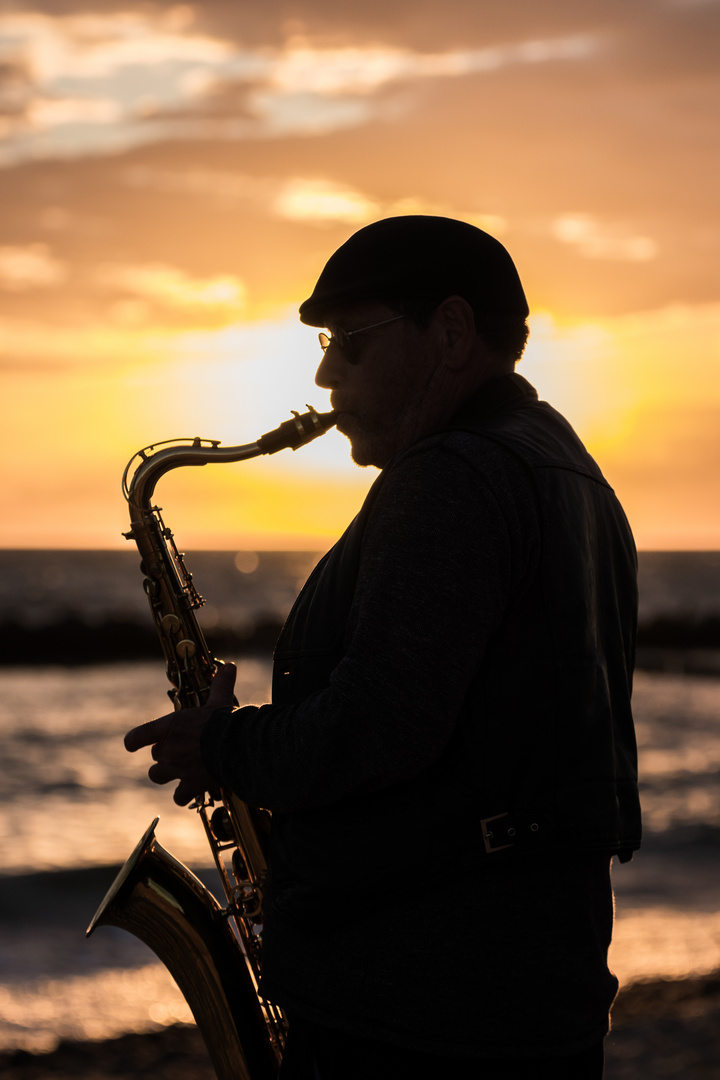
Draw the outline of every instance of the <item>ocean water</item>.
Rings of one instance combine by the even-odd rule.
[[[0,666],[0,736],[4,797],[0,803],[0,1048],[50,1049],[62,1038],[100,1038],[191,1018],[165,967],[131,934],[101,926],[88,941],[84,931],[115,873],[155,815],[159,841],[218,891],[210,856],[197,814],[172,804],[172,785],[159,789],[146,778],[147,762],[123,751],[122,736],[131,726],[169,711],[161,659],[106,663],[87,655],[70,665],[30,663]],[[617,920],[611,963],[623,981],[714,970],[720,960],[720,678],[679,672],[675,661],[665,670],[639,670],[636,681],[635,710],[640,751],[646,842],[632,863],[614,867]],[[148,621],[136,559],[123,553],[0,553],[0,626],[23,625],[39,632],[61,632],[69,616],[101,630],[118,620]],[[208,553],[192,560],[197,584],[212,599],[209,624],[283,617],[315,558],[307,553]],[[712,553],[681,557],[656,554],[644,558],[641,580],[644,619],[666,617],[692,623],[720,612],[720,557]],[[258,703],[269,699],[270,659],[267,652],[239,656],[238,699]]]

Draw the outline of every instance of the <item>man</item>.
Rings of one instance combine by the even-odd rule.
[[[329,329],[316,382],[327,390],[356,463],[382,469],[359,515],[309,578],[282,632],[275,655],[272,705],[231,710],[232,669],[217,674],[208,706],[147,724],[128,736],[129,749],[154,743],[152,780],[181,780],[174,798],[181,803],[218,784],[273,812],[270,891],[264,939],[263,993],[291,1016],[283,1077],[340,1080],[363,1077],[596,1078],[602,1076],[602,1044],[617,983],[606,967],[612,925],[611,858],[629,859],[640,840],[635,744],[630,706],[636,611],[636,559],[631,533],[616,497],[568,424],[513,370],[526,342],[527,302],[511,257],[497,241],[465,222],[419,216],[386,219],[359,231],[331,257],[300,313],[304,323]]]

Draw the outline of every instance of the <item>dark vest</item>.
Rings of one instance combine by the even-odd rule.
[[[488,441],[518,462],[535,489],[542,538],[536,571],[482,657],[452,739],[442,757],[412,782],[322,810],[273,816],[273,908],[287,917],[303,916],[326,899],[339,913],[354,907],[370,866],[390,893],[419,885],[432,863],[478,868],[537,849],[568,853],[586,849],[618,854],[624,862],[641,843],[636,748],[630,705],[637,608],[636,554],[629,526],[615,495],[567,422],[518,375],[508,375],[489,383],[460,413],[452,427]],[[312,573],[292,610],[278,642],[273,673],[273,703],[293,703],[324,687],[344,651],[364,529],[391,462],[376,480],[357,518]]]

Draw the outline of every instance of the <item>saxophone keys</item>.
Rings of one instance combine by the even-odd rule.
[[[210,829],[213,836],[218,843],[223,844],[234,841],[234,835],[229,814],[225,806],[219,806],[213,812],[210,819]]]
[[[242,854],[238,848],[235,848],[232,854],[231,861],[234,875],[238,881],[244,881],[249,880],[249,875],[246,862]]]
[[[170,635],[178,631],[181,625],[180,620],[174,613],[168,613],[160,620],[160,627],[165,634]]]
[[[194,641],[187,639],[183,639],[176,644],[176,652],[179,658],[183,660],[191,659],[195,654],[197,648]]]

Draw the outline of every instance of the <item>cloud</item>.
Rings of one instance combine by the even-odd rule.
[[[323,133],[357,126],[376,117],[382,102],[370,103],[383,88],[422,81],[467,78],[509,67],[582,60],[597,48],[597,39],[587,34],[532,39],[482,47],[428,52],[387,44],[336,47],[293,39],[280,47],[248,48],[213,34],[192,30],[193,9],[186,5],[166,12],[160,10],[50,15],[37,12],[16,12],[0,16],[0,56],[7,68],[7,97],[13,101],[14,124],[4,123],[6,141],[0,160],[6,165],[31,158],[108,152],[162,138],[242,139]]]
[[[236,318],[245,310],[246,290],[242,282],[230,275],[217,276],[203,279],[192,277],[175,267],[162,264],[149,264],[137,266],[107,265],[99,267],[96,278],[102,284],[167,308],[212,312],[223,315],[227,318]],[[138,315],[143,315],[142,310],[138,308]]]
[[[179,9],[169,11],[93,13],[49,15],[30,11],[0,14],[0,54],[6,139],[0,162],[6,164],[42,156],[71,155],[114,150],[158,137],[158,130],[143,130],[143,118],[154,109],[163,109],[200,95],[209,78],[202,76],[232,54],[232,45],[219,39],[191,32]]]
[[[187,63],[215,63],[231,52],[230,44],[208,36],[190,33],[170,13],[166,16],[156,9],[155,13],[123,11],[106,14],[85,13],[53,16],[31,11],[5,14],[0,17],[0,41],[5,54],[22,56],[37,84],[54,84],[60,80],[91,81],[122,69],[174,62]]]
[[[302,295],[331,249],[368,218],[407,211],[465,217],[503,238],[519,262],[533,306],[583,314],[628,311],[680,300],[710,300],[717,295],[717,117],[720,83],[706,68],[694,80],[689,63],[699,35],[707,37],[720,4],[671,9],[666,2],[628,6],[618,1],[505,5],[453,0],[444,19],[426,0],[331,10],[306,0],[290,27],[274,5],[241,6],[242,18],[223,0],[177,9],[128,4],[122,19],[108,0],[93,23],[67,21],[75,0],[47,0],[43,33],[67,36],[63,76],[40,86],[18,39],[7,51],[5,126],[14,124],[1,152],[8,167],[0,171],[0,199],[14,211],[5,217],[0,242],[15,247],[51,240],[54,256],[73,268],[72,289],[45,290],[43,316],[79,321],[105,315],[91,269],[100,264],[175,267],[196,282],[227,274],[244,283],[253,313]],[[683,59],[665,82],[654,59],[665,57],[675,35]],[[131,33],[155,59],[128,67]],[[160,301],[122,290],[126,314]],[[12,315],[29,316],[29,291],[18,290],[11,295]],[[85,51],[81,78],[73,78],[66,60]],[[166,61],[148,42],[164,42]],[[100,124],[103,109],[120,110]]]
[[[64,281],[68,274],[66,265],[52,255],[46,244],[37,243],[25,246],[0,246],[0,287],[13,291],[52,287]]]
[[[322,180],[295,179],[288,182],[275,201],[273,209],[279,216],[290,220],[313,221],[340,221],[357,224],[367,221],[377,215],[379,209],[377,204],[354,190]]]
[[[553,225],[553,233],[559,241],[574,246],[583,256],[588,258],[635,262],[645,262],[654,258],[658,255],[657,244],[649,237],[629,234],[627,226],[616,226],[606,223],[600,223],[589,215],[579,214],[566,214],[557,218]]]
[[[597,49],[597,41],[587,34],[548,40],[534,40],[470,50],[450,50],[438,53],[420,53],[411,49],[386,46],[374,46],[359,48],[326,49],[308,46],[292,46],[276,56],[270,66],[267,81],[277,92],[294,94],[300,90],[320,95],[368,94],[389,83],[417,79],[432,79],[464,76],[496,70],[501,67],[540,63],[556,60],[582,60]]]
[[[376,113],[367,98],[346,96],[338,97],[312,93],[273,92],[258,88],[248,95],[247,108],[253,115],[253,120],[237,123],[226,123],[216,128],[218,138],[270,138],[327,134],[340,130],[351,129],[371,121]]]
[[[137,165],[128,167],[121,173],[123,182],[134,189],[167,192],[186,196],[198,205],[207,205],[209,201],[234,213],[243,206],[281,220],[321,226],[337,223],[359,226],[376,218],[402,214],[423,214],[458,217],[498,236],[506,230],[507,224],[502,217],[486,212],[477,207],[469,209],[427,199],[419,195],[387,200],[322,175],[294,176],[285,179],[269,176],[256,176],[227,170],[191,167],[183,170]]]
[[[247,107],[263,127],[249,124],[234,129],[237,136],[325,133],[375,121],[384,122],[413,108],[412,99],[393,106],[378,93],[389,88],[447,79],[461,79],[495,72],[501,68],[586,58],[598,47],[598,42],[587,34],[550,40],[535,40],[471,50],[450,50],[438,53],[423,53],[406,48],[374,45],[336,49],[305,45],[292,45],[268,57],[264,77],[248,94]]]
[[[46,98],[38,97],[29,103],[26,115],[29,127],[43,129],[72,123],[91,124],[108,124],[120,118],[121,110],[117,102],[101,98]]]

